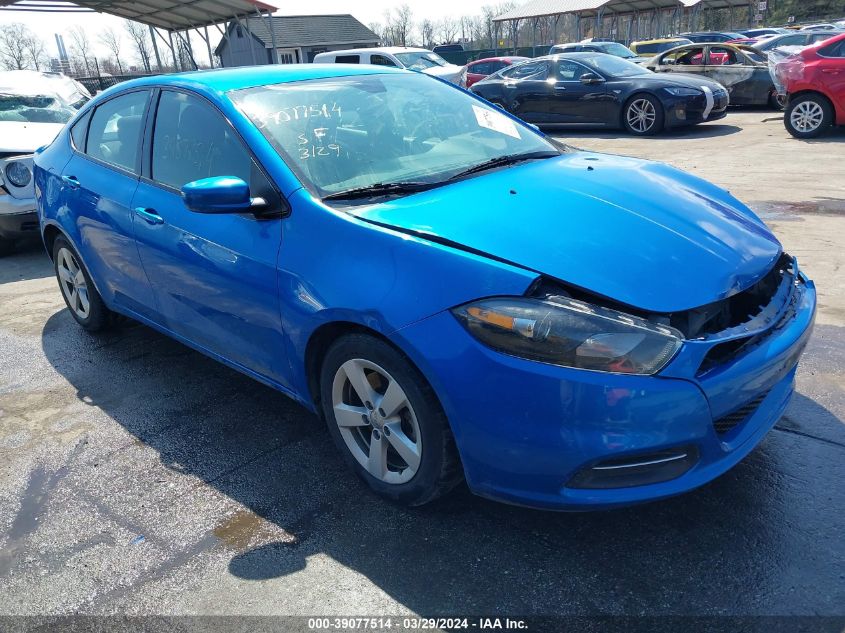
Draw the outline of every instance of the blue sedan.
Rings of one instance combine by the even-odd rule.
[[[349,467],[379,495],[412,506],[433,500],[464,479],[475,493],[508,502],[554,509],[604,508],[666,497],[695,488],[725,472],[750,452],[778,420],[791,396],[797,364],[812,329],[816,302],[815,288],[759,218],[724,190],[662,164],[573,150],[552,140],[479,98],[423,74],[376,66],[312,65],[247,68],[145,78],[121,84],[95,97],[35,159],[35,185],[41,232],[71,316],[87,331],[111,326],[118,314],[133,318],[283,392],[322,417]]]

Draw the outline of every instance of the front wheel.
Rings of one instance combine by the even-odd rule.
[[[833,110],[826,98],[820,95],[809,93],[790,100],[785,113],[784,121],[787,131],[793,136],[800,139],[807,139],[817,137],[829,129],[833,122]]]
[[[664,124],[663,107],[657,98],[646,94],[640,94],[633,97],[626,105],[623,112],[623,124],[629,133],[640,136],[649,136],[657,134],[662,131]]]
[[[456,449],[446,417],[433,390],[415,367],[400,353],[384,341],[366,334],[355,334],[341,338],[331,346],[323,362],[320,379],[321,405],[332,437],[350,467],[379,495],[405,505],[422,505],[435,499],[448,491],[461,480],[462,474]]]

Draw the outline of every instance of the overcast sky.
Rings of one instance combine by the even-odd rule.
[[[93,13],[65,13],[57,14],[35,13],[18,11],[13,12],[1,11],[0,16],[0,23],[22,22],[44,39],[47,45],[48,54],[52,57],[57,56],[54,33],[64,33],[72,26],[79,25],[86,29],[100,56],[106,56],[106,51],[96,41],[96,34],[110,25],[123,32],[123,20],[112,16]],[[349,0],[319,0],[305,9],[299,9],[287,0],[267,0],[271,4],[280,6],[279,15],[350,13],[366,25],[372,22],[384,22],[383,14],[386,10],[399,4],[394,0],[368,0],[356,4],[355,8],[351,9]],[[488,4],[498,4],[496,0],[407,0],[413,11],[415,24],[426,18],[436,21],[447,15],[457,18],[463,15],[472,15],[480,13],[481,6]],[[65,34],[65,45],[69,45],[68,36]],[[125,37],[127,51],[129,47],[128,38]],[[212,29],[213,33],[218,34],[217,29]]]

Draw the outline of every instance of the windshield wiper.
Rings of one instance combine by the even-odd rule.
[[[362,187],[347,190],[326,195],[321,199],[325,200],[341,200],[371,197],[386,195],[400,194],[420,192],[438,186],[438,183],[420,182],[412,182],[399,182],[377,183]]]
[[[514,164],[521,162],[559,156],[560,152],[544,150],[545,151],[539,151],[499,156],[486,161],[466,169],[455,174],[448,179],[451,182],[472,174],[503,166]]]

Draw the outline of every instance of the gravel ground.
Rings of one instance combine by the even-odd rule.
[[[519,509],[478,499],[463,489],[429,507],[406,511],[378,500],[347,473],[320,422],[287,398],[138,324],[96,337],[82,332],[65,311],[46,256],[37,248],[0,260],[0,614],[149,614],[448,615],[452,614],[575,615],[845,615],[845,376],[845,281],[845,133],[809,143],[791,139],[773,112],[739,111],[721,122],[654,139],[582,132],[560,136],[577,146],[664,160],[717,182],[760,211],[819,286],[820,308],[816,330],[798,375],[798,393],[777,429],[738,467],[704,488],[671,500],[610,512],[562,514]]]

